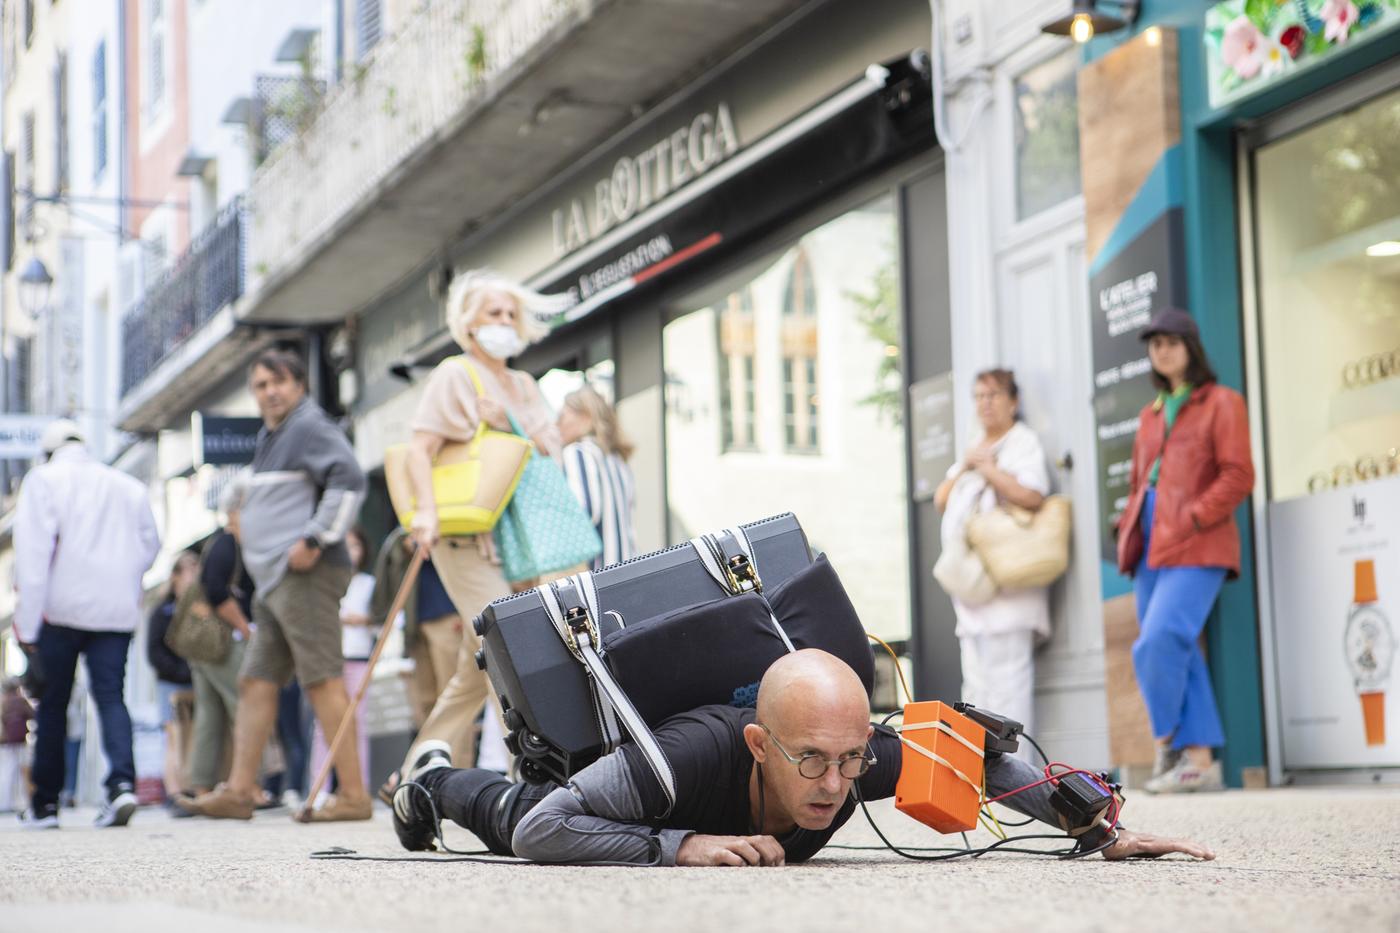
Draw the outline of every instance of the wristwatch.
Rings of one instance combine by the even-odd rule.
[[[1354,565],[1354,596],[1345,631],[1344,646],[1347,660],[1361,701],[1367,746],[1385,745],[1385,689],[1389,682],[1396,650],[1396,640],[1390,622],[1378,604],[1374,559],[1357,560]]]
[[[314,550],[322,550],[322,545],[320,541],[316,536],[308,534],[303,537],[302,541],[307,548]]]

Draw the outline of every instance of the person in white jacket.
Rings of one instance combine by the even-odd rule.
[[[937,507],[943,511],[942,534],[945,545],[952,536],[965,536],[967,522],[977,513],[989,511],[1004,503],[1035,511],[1040,508],[1051,488],[1044,450],[1036,433],[1018,418],[1019,391],[1011,370],[995,369],[979,373],[974,381],[974,400],[981,429],[964,459],[953,466],[934,496]],[[1034,658],[1036,643],[1050,636],[1049,587],[1032,587],[998,592],[988,601],[973,606],[954,596],[963,680],[962,699],[1021,722],[1027,733],[1033,732]],[[1030,758],[1023,745],[1022,757]]]
[[[95,820],[98,827],[126,825],[136,807],[131,719],[122,697],[129,644],[142,616],[142,578],[161,546],[145,486],[140,481],[93,458],[84,445],[82,432],[74,422],[62,418],[50,424],[40,439],[45,462],[28,472],[20,492],[14,528],[17,604],[14,616],[14,632],[42,677],[32,775],[34,794],[23,819],[29,828],[56,828],[65,767],[66,715],[79,655],[86,658],[91,695],[98,708],[104,752],[111,767],[106,780],[107,800]]]

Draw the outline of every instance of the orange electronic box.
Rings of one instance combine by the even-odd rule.
[[[943,833],[969,831],[977,826],[984,769],[985,729],[942,701],[912,702],[905,706],[902,733],[903,738],[901,771],[896,790],[896,808]]]

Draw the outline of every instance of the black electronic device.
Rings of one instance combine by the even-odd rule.
[[[1106,780],[1097,780],[1079,772],[1070,772],[1059,777],[1049,801],[1057,814],[1059,825],[1069,836],[1079,836],[1097,825],[1114,802],[1115,792]]]
[[[589,613],[568,580],[555,584],[567,629],[577,623],[601,644],[599,655],[642,718],[653,727],[669,716],[712,703],[752,706],[763,671],[788,650],[772,621],[776,619],[795,648],[818,647],[850,663],[869,691],[873,685],[873,659],[864,630],[833,568],[823,556],[814,559],[801,526],[790,513],[711,535],[602,569],[589,577],[596,613]],[[521,774],[528,779],[563,782],[603,753],[603,727],[587,673],[535,590],[492,602],[473,623],[484,644],[476,659],[489,676],[500,699],[512,751],[521,756]]]
[[[953,705],[955,710],[981,725],[986,731],[985,753],[989,756],[1005,754],[1013,754],[1019,749],[1019,740],[1024,726],[1019,722],[965,702],[958,702]]]

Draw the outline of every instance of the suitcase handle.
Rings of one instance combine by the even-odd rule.
[[[619,718],[656,777],[668,801],[667,814],[673,808],[676,800],[674,774],[664,753],[651,730],[599,655],[598,627],[595,620],[598,604],[591,573],[586,571],[555,582],[534,588],[552,624],[571,652],[582,664],[589,678],[594,696],[595,710],[600,717],[600,728],[609,745],[613,744],[603,720],[616,732],[616,722]]]

